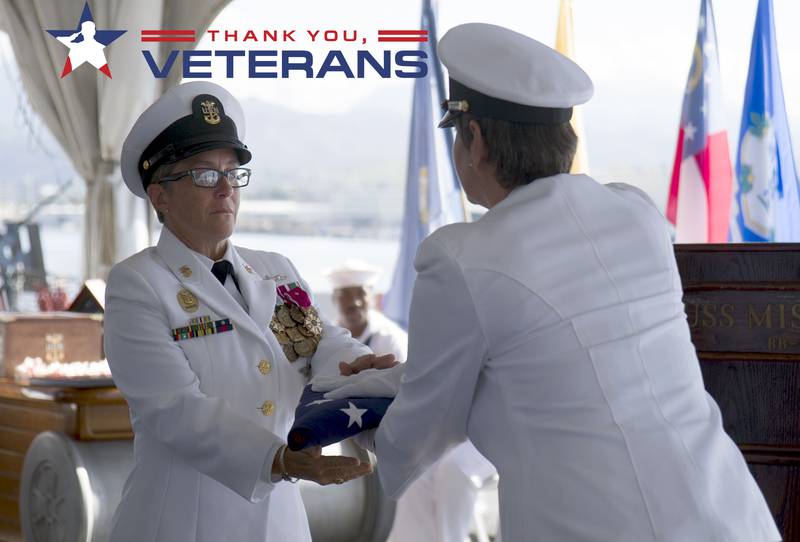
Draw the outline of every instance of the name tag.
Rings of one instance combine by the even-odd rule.
[[[206,336],[224,332],[232,331],[234,327],[229,318],[217,320],[212,320],[211,316],[203,316],[190,319],[190,325],[170,330],[174,341],[178,341],[193,338]]]

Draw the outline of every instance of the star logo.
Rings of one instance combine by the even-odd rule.
[[[339,410],[343,412],[348,415],[349,419],[348,427],[352,426],[354,422],[360,427],[362,427],[362,418],[363,414],[367,412],[368,409],[360,409],[355,406],[352,402],[348,402],[348,408]]]
[[[47,30],[48,33],[68,48],[69,52],[61,74],[62,78],[71,73],[74,69],[87,62],[110,78],[112,78],[103,49],[122,35],[127,30],[97,30],[87,1],[76,30]]]

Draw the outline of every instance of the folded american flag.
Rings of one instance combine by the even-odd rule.
[[[324,398],[324,392],[314,392],[309,384],[305,388],[295,413],[295,422],[287,437],[289,450],[297,451],[314,446],[325,446],[336,443],[351,437],[363,431],[376,428],[393,400],[392,398],[361,398],[357,397],[332,400]]]

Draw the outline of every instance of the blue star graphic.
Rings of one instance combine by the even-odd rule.
[[[47,32],[70,50],[61,74],[62,79],[81,64],[88,62],[111,79],[111,75],[103,49],[126,32],[126,30],[97,30],[87,1],[85,5],[79,22],[75,30],[47,30]]]

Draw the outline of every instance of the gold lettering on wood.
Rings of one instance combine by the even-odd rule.
[[[56,362],[61,362],[65,360],[64,342],[63,344],[64,335],[59,333],[50,333],[45,335],[45,361],[49,363]]]
[[[759,327],[766,327],[770,329],[772,328],[772,304],[767,304],[761,317],[752,304],[748,304],[748,328]]]

